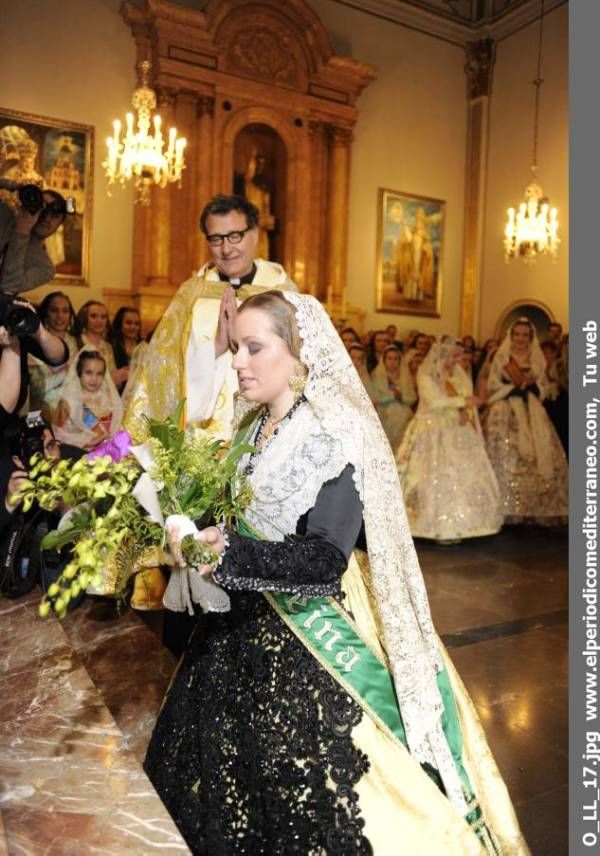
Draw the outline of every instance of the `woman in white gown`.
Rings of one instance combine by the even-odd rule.
[[[374,402],[378,414],[391,447],[395,451],[399,446],[405,431],[413,416],[412,406],[416,400],[416,394],[406,371],[402,371],[401,354],[398,348],[392,345],[385,349],[378,364],[371,374],[370,394]]]
[[[419,370],[417,377],[419,403],[415,417],[409,426],[396,456],[412,536],[447,542],[499,532],[503,522],[500,508],[498,485],[486,452],[477,412],[478,399],[473,395],[472,383],[457,361],[460,355],[460,345],[452,338],[446,337],[443,342],[434,344]]]
[[[568,513],[568,467],[565,454],[557,434],[542,404],[549,390],[545,369],[545,360],[532,324],[524,317],[514,322],[493,359],[488,382],[489,410],[486,425],[487,450],[498,480],[505,522],[511,523],[532,522],[548,525],[565,523]]]

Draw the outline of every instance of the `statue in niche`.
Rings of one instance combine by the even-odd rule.
[[[270,260],[269,239],[269,233],[275,229],[275,218],[271,211],[271,189],[264,175],[266,157],[253,149],[244,174],[244,196],[258,208],[259,214],[259,236],[257,248],[257,256],[266,260]]]

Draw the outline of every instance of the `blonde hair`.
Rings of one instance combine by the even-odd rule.
[[[273,329],[276,335],[284,341],[293,357],[300,360],[300,353],[302,342],[296,321],[295,309],[292,304],[284,298],[280,291],[271,290],[248,297],[237,310],[239,314],[248,309],[258,309],[267,313],[270,317]]]

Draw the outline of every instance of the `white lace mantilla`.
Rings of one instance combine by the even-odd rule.
[[[297,410],[292,419],[284,424],[259,457],[254,470],[249,480],[253,490],[254,498],[245,515],[249,522],[269,540],[282,541],[286,535],[295,533],[299,518],[314,506],[319,492],[324,483],[339,476],[348,462],[341,443],[337,438],[325,433],[310,404],[306,403]],[[248,459],[242,460],[242,467]]]

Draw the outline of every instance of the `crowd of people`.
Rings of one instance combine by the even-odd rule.
[[[50,362],[44,352],[32,346],[33,338],[6,334],[3,351],[0,360],[0,372],[6,355],[13,351],[26,355],[21,388],[28,391],[28,398],[20,401],[18,410],[39,411],[60,441],[89,450],[116,433],[121,427],[128,384],[147,343],[141,339],[141,322],[138,310],[132,307],[120,307],[111,323],[105,304],[98,301],[87,301],[76,312],[68,296],[59,290],[48,294],[37,307],[20,298],[15,304],[36,312],[40,323],[40,328],[61,350],[60,363]],[[4,407],[4,415],[0,409],[0,417],[6,422],[9,414]]]
[[[350,326],[340,330],[340,336],[375,407],[396,459],[412,534],[445,543],[498,532],[504,523],[533,522],[546,525],[563,524],[567,519],[568,385],[568,339],[557,322],[549,324],[541,347],[533,323],[525,316],[512,323],[502,342],[492,338],[479,348],[473,337],[432,336],[413,329],[404,340],[398,340],[395,325],[360,336]]]
[[[143,767],[193,853],[388,853],[396,829],[410,853],[528,853],[509,798],[470,700],[435,631],[411,533],[447,541],[497,531],[504,519],[561,519],[566,513],[566,459],[543,404],[552,389],[559,395],[565,375],[559,364],[548,370],[531,323],[520,318],[492,357],[489,349],[474,380],[468,365],[469,342],[414,331],[406,342],[397,342],[395,328],[373,333],[365,343],[349,328],[338,334],[319,301],[298,291],[281,266],[257,258],[258,210],[242,197],[215,197],[199,220],[213,259],[179,289],[148,343],[140,342],[140,316],[134,308],[122,307],[110,323],[105,305],[90,300],[76,312],[63,292],[50,293],[37,308],[14,297],[0,322],[0,420],[4,430],[20,410],[42,411],[39,451],[46,457],[83,454],[143,414],[162,420],[183,400],[186,425],[250,447],[238,462],[253,491],[244,519],[229,526],[208,525],[195,534],[220,556],[217,563],[190,569],[180,560],[183,531],[165,530],[172,557],[169,587],[196,600],[189,575],[207,576],[228,593],[230,609],[185,618],[171,600],[170,610],[182,631],[183,657],[160,712]],[[28,444],[20,442],[23,453],[4,450],[0,526],[16,511],[10,500],[27,474]],[[477,386],[487,360],[485,396]],[[485,435],[478,414],[486,404]]]

